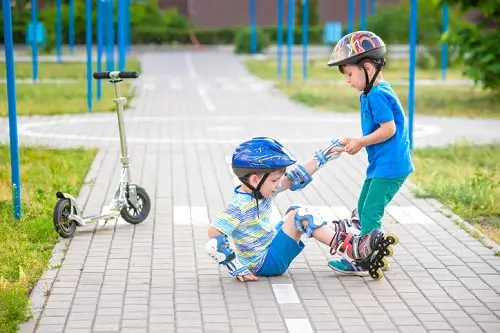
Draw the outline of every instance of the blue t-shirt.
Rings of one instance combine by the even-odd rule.
[[[409,135],[407,125],[403,108],[398,98],[388,82],[381,82],[372,88],[368,95],[361,94],[360,98],[361,108],[361,120],[363,136],[369,135],[379,128],[381,123],[394,120],[396,128],[394,136],[383,142],[366,147],[369,165],[366,174],[366,178],[394,178],[406,176],[413,172],[414,168],[411,157],[409,145]]]

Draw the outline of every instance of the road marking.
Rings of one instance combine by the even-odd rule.
[[[206,128],[207,133],[208,132],[235,132],[244,130],[244,127],[238,126],[210,126]]]
[[[213,112],[215,111],[215,107],[214,105],[209,98],[206,92],[203,88],[199,87],[198,88],[198,92],[205,106],[209,112]]]
[[[47,129],[46,127],[55,127],[59,128],[58,125],[77,124],[78,128],[87,123],[90,124],[105,123],[104,126],[111,122],[115,126],[116,118],[111,116],[103,115],[92,115],[92,117],[74,117],[55,120],[28,122],[19,124],[18,131],[19,135],[31,137],[57,139],[89,141],[118,142],[119,138],[115,136],[92,136],[81,134],[60,133],[55,129]],[[342,118],[334,117],[278,117],[268,116],[255,118],[243,117],[234,117],[215,116],[211,117],[126,117],[126,124],[137,124],[141,122],[152,122],[156,123],[165,122],[189,122],[194,123],[207,121],[214,122],[227,122],[230,124],[252,123],[256,121],[273,121],[297,123],[308,123],[312,122],[323,123],[354,123],[358,121],[357,119]],[[233,136],[229,138],[169,138],[127,137],[128,142],[143,143],[178,143],[195,144],[199,143],[208,144],[238,144],[249,138],[238,138]],[[320,143],[329,142],[332,138],[313,137],[309,136],[305,137],[293,136],[295,137],[279,137],[281,143]],[[442,131],[440,127],[433,125],[415,125],[415,130],[414,137],[421,137],[436,134]],[[207,96],[208,105],[207,109],[213,106]]]
[[[424,213],[416,206],[387,206],[386,210],[398,223],[403,224],[435,224],[435,222]]]
[[[287,327],[290,333],[314,333],[314,332],[307,318],[286,318],[285,321]]]
[[[189,73],[192,78],[197,78],[197,76],[194,65],[193,64],[190,53],[187,53],[186,56],[186,62],[188,70]]]
[[[272,284],[272,288],[278,303],[281,304],[291,304],[300,303],[300,301],[296,292],[292,284]]]
[[[203,225],[208,226],[210,221],[208,214],[207,206],[174,206],[173,215],[173,221],[174,225]]]

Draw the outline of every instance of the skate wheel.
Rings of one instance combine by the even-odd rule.
[[[387,258],[383,257],[385,258],[382,258],[379,264],[379,267],[382,268],[386,267],[388,266],[388,262]]]
[[[384,257],[389,256],[387,257],[392,257],[394,253],[393,247],[389,246],[388,247],[382,250],[382,253]]]
[[[395,245],[397,245],[399,243],[399,239],[397,235],[393,233],[387,233],[384,237],[388,244]]]
[[[372,278],[377,281],[382,279],[383,275],[382,269],[378,268],[375,270],[370,270],[369,273]]]

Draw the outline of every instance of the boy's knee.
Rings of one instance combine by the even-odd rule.
[[[290,222],[293,222],[297,230],[304,234],[306,234],[308,238],[312,237],[313,231],[327,224],[327,222],[324,218],[319,211],[310,208],[297,205],[293,205],[287,209],[285,218]]]

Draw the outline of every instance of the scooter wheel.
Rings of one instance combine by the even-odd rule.
[[[77,225],[75,221],[68,218],[71,213],[71,204],[69,199],[59,199],[55,206],[54,210],[53,217],[54,226],[56,231],[61,237],[65,238],[69,238],[73,236],[76,230]]]
[[[135,208],[133,204],[130,202],[128,188],[126,193],[127,205],[122,208],[120,213],[123,219],[127,222],[133,224],[137,224],[142,222],[146,219],[149,214],[151,206],[151,202],[149,197],[145,189],[141,187],[136,185],[137,202],[139,207]]]

